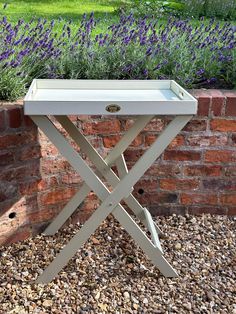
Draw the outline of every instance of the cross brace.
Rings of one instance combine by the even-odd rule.
[[[79,248],[87,241],[90,236],[111,212],[116,218],[159,269],[162,274],[167,277],[172,277],[177,276],[176,272],[164,257],[160,244],[158,234],[162,232],[154,223],[148,210],[142,207],[136,199],[130,193],[132,188],[139,179],[160,155],[179,132],[191,118],[193,116],[178,116],[173,119],[152,145],[135,164],[129,172],[124,161],[123,152],[153,116],[141,116],[112,151],[105,160],[104,160],[75,126],[66,116],[55,116],[72,138],[88,156],[98,169],[98,174],[93,171],[81,157],[71,146],[65,138],[47,117],[38,115],[30,117],[58,149],[61,153],[80,175],[83,179],[85,183],[82,187],[69,202],[62,211],[43,233],[48,234],[54,234],[79,205],[91,190],[95,192],[102,202],[98,208],[56,257],[53,261],[37,279],[37,283],[41,282],[46,283],[50,282],[74,255]],[[120,204],[122,198],[147,227],[151,233],[153,243]],[[112,186],[114,191],[110,192],[100,178],[103,175]],[[120,178],[111,169],[112,164],[116,164]]]

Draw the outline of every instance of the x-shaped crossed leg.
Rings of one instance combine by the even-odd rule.
[[[149,149],[142,156],[128,173],[124,169],[125,163],[121,160],[122,152],[122,148],[117,145],[118,149],[114,150],[112,162],[118,160],[117,165],[121,164],[119,173],[123,172],[123,177],[121,180],[114,174],[108,165],[109,159],[105,162],[105,168],[99,169],[107,179],[111,176],[110,180],[115,189],[111,193],[100,179],[91,169],[81,157],[70,145],[46,116],[30,116],[68,161],[80,174],[87,185],[83,187],[85,197],[91,188],[103,202],[99,207],[77,233],[61,251],[54,260],[38,278],[36,282],[38,283],[42,282],[46,283],[50,282],[74,255],[79,248],[85,243],[90,236],[110,213],[118,220],[159,269],[164,276],[173,277],[177,275],[175,271],[165,259],[156,239],[155,244],[151,241],[119,203],[123,199],[131,198],[131,196],[127,195],[127,191],[131,191],[133,186],[164,150],[189,120],[193,116],[178,116],[170,123]],[[58,120],[65,128],[69,133],[71,137],[75,139],[79,134],[78,130],[73,125],[68,118],[60,116]],[[150,227],[152,235],[155,235],[154,229],[155,227],[147,211],[142,208],[139,213],[144,212],[147,225]],[[100,158],[96,162],[96,167],[100,163],[103,168]],[[101,169],[108,173],[106,177]],[[82,197],[77,195],[79,202]],[[86,145],[86,150],[91,149]],[[78,140],[80,147],[82,142]]]

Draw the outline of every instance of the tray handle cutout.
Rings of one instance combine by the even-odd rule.
[[[121,107],[119,105],[115,104],[111,104],[107,105],[105,109],[110,113],[115,113],[120,111],[121,109]]]

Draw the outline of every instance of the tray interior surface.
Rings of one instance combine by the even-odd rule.
[[[100,101],[133,101],[137,102],[142,101],[164,101],[171,100],[177,101],[181,99],[170,89],[154,90],[113,90],[97,90],[69,89],[37,89],[33,95],[32,100],[43,101],[84,101],[82,102],[91,101],[95,102]]]

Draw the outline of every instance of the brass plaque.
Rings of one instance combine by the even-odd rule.
[[[111,113],[115,113],[119,111],[120,111],[121,107],[119,105],[115,104],[111,104],[107,106],[106,107],[106,111],[110,112]]]

